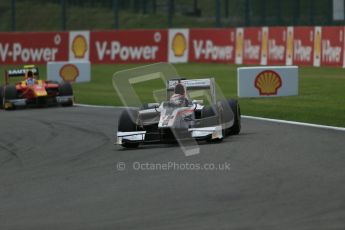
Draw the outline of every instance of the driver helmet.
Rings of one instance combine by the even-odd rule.
[[[26,74],[26,81],[28,85],[30,85],[34,84],[34,78],[33,73],[30,69]]]
[[[187,97],[186,96],[186,90],[184,85],[180,83],[179,83],[175,86],[174,90],[174,94],[171,96],[170,101],[173,104],[177,106],[181,106],[185,104],[186,104]]]
[[[174,89],[174,93],[177,94],[185,95],[186,93],[185,86],[183,84],[179,83],[177,84],[176,85]]]

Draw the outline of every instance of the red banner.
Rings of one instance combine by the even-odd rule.
[[[143,63],[164,62],[168,61],[169,53],[174,52],[172,56],[182,62],[224,63],[258,65],[290,65],[321,66],[333,66],[340,67],[345,65],[344,54],[345,27],[339,26],[335,27],[268,27],[216,29],[183,29],[169,40],[167,29],[145,30],[97,31],[93,32],[86,31],[78,32],[74,31],[68,32],[40,32],[0,33],[0,64],[20,65],[25,64],[44,64],[50,61],[89,60],[94,64],[125,63]],[[69,60],[69,55],[75,58]]]
[[[1,33],[0,40],[0,64],[23,64],[27,63],[32,64],[44,64],[49,61],[64,61],[68,60],[68,32],[42,32],[38,33],[33,32],[27,33],[22,32],[20,33]]]
[[[321,45],[321,66],[339,66],[339,67],[343,66],[344,38],[344,27],[322,27],[322,33],[321,31],[322,36]]]
[[[167,30],[124,30],[122,31],[109,31],[91,32],[90,37],[90,61],[93,63],[146,63],[167,61]]]
[[[235,53],[235,29],[190,29],[189,36],[189,61],[194,62],[206,62],[229,63],[234,63]]]
[[[312,66],[313,64],[313,60],[314,52],[313,54],[314,42],[314,27],[294,27],[293,30],[293,35],[294,39],[293,46],[293,64],[296,65],[307,65]]]
[[[286,61],[286,57],[287,31],[287,27],[271,27],[269,28],[268,37],[268,64],[271,65],[285,65]]]
[[[261,58],[262,35],[262,28],[260,27],[257,27],[253,28],[244,28],[244,36],[243,57],[243,64],[253,64],[257,65],[260,64]]]

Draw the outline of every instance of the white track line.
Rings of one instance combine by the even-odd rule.
[[[309,123],[300,122],[284,120],[267,118],[250,116],[242,115],[241,117],[243,118],[257,120],[272,122],[279,123],[296,125],[310,127],[326,129],[334,130],[339,131],[345,131],[345,127],[337,127],[333,126],[321,125]],[[99,108],[118,108],[123,109],[128,107],[110,106],[94,105],[80,104],[76,104],[74,105],[82,107]]]
[[[244,118],[258,120],[272,122],[279,123],[296,125],[310,127],[326,129],[341,131],[345,131],[345,128],[343,127],[337,127],[333,126],[321,125],[309,123],[300,122],[283,120],[266,118],[250,116],[247,116],[243,115],[240,117]]]
[[[114,109],[115,108],[119,108],[123,109],[127,107],[113,106],[97,105],[80,104],[79,104],[76,103],[73,105],[81,107],[97,108],[110,108]]]

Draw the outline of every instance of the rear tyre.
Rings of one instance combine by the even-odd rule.
[[[73,89],[71,84],[69,83],[63,83],[59,85],[59,96],[73,96]],[[61,103],[61,106],[73,106],[73,100],[63,103]]]
[[[234,116],[234,121],[233,126],[228,129],[228,134],[231,135],[238,135],[240,133],[241,129],[241,116],[240,107],[237,100],[229,100],[228,102],[233,112]]]
[[[10,86],[5,86],[2,88],[3,92],[2,104],[5,110],[10,110],[15,109],[14,105],[8,106],[6,104],[8,100],[12,100],[17,99],[17,93],[16,86],[12,85],[8,85]]]
[[[139,130],[137,128],[136,120],[138,119],[138,112],[137,110],[129,109],[127,110],[125,110],[122,112],[118,121],[118,131],[121,132],[131,132]],[[126,148],[137,148],[139,145],[139,143],[125,142],[121,144],[123,145],[122,146]]]

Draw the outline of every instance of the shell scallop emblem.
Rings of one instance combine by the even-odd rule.
[[[61,78],[65,81],[63,82],[75,82],[76,79],[79,75],[79,71],[77,67],[75,65],[71,64],[67,64],[63,66],[62,66],[59,73]]]
[[[176,33],[172,41],[172,49],[176,57],[180,57],[183,56],[187,47],[186,40],[185,36],[181,33]]]
[[[72,51],[75,57],[78,58],[84,58],[86,51],[87,53],[88,47],[87,42],[85,37],[81,35],[78,35],[73,39],[72,44]]]
[[[260,95],[277,95],[278,89],[282,86],[282,82],[281,78],[277,72],[270,70],[266,70],[264,71],[263,71],[256,76],[254,85],[259,91]]]

